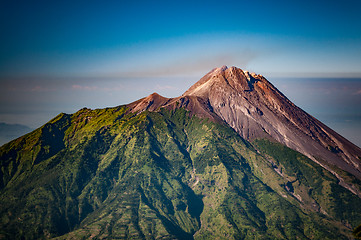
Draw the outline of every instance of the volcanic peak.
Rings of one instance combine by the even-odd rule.
[[[361,150],[295,105],[275,87],[261,75],[249,72],[236,67],[221,66],[223,67],[213,69],[192,86],[180,97],[172,98],[166,98],[154,93],[128,105],[130,112],[157,111],[162,108],[173,109],[184,108],[192,114],[202,118],[206,117],[215,122],[224,122],[235,130],[239,135],[248,140],[263,138],[270,138],[293,149],[302,153],[315,161],[322,158],[328,164],[336,166],[351,173],[361,179],[361,165],[357,156],[361,156]],[[329,150],[338,147],[339,151],[333,152]]]
[[[241,238],[277,238],[292,239],[296,236],[323,239],[350,239],[342,232],[360,223],[361,215],[359,209],[361,196],[361,149],[357,147],[293,104],[262,76],[233,67],[224,66],[212,70],[180,97],[166,98],[155,93],[125,106],[97,110],[83,109],[72,115],[62,114],[35,131],[0,148],[0,215],[0,238],[15,239],[39,239],[63,235],[59,239],[90,238],[143,238],[172,239]],[[285,145],[304,154],[329,171],[324,170],[304,156],[285,147]],[[353,194],[338,186],[338,184],[350,190]],[[342,227],[340,234],[335,230]]]
[[[214,93],[214,89],[223,89],[230,93],[235,90],[239,94],[252,91],[254,88],[254,84],[261,80],[265,84],[270,85],[267,80],[264,79],[262,75],[259,75],[255,73],[249,73],[248,71],[240,69],[234,66],[229,68],[226,66],[221,66],[223,67],[213,69],[208,73],[200,80],[185,92],[182,96],[194,95],[207,98]]]

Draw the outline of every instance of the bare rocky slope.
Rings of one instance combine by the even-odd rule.
[[[101,109],[81,109],[73,114],[62,113],[39,128],[0,147],[0,239],[241,239],[352,239],[352,232],[361,222],[361,204],[360,149],[293,104],[269,82],[264,77],[235,68],[220,67],[211,71],[181,96],[174,98],[165,98],[156,93],[127,105]]]
[[[251,141],[260,138],[272,139],[293,149],[305,155],[331,172],[340,180],[340,184],[347,188],[354,193],[361,196],[360,188],[347,183],[335,170],[334,166],[342,169],[361,179],[361,149],[295,105],[265,78],[261,75],[253,73],[234,67],[223,66],[212,70],[186,91],[182,96],[175,98],[166,98],[154,93],[147,97],[129,104],[131,112],[141,112],[146,110],[155,111],[163,107],[171,109],[183,107],[201,117],[207,117],[217,122],[224,121],[244,138]]]

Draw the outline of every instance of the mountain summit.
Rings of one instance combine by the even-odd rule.
[[[219,118],[223,120],[244,138],[251,141],[258,138],[271,138],[305,155],[338,176],[329,165],[334,165],[352,174],[361,180],[361,166],[360,161],[361,149],[353,144],[295,105],[267,80],[263,76],[234,67],[223,66],[212,70],[190,88],[180,97],[172,99],[157,97],[153,94],[144,99],[152,106],[150,110],[155,110],[160,107],[169,107],[178,102],[184,103],[185,99],[192,107],[185,106],[190,111],[200,116],[207,116],[212,119]],[[134,111],[143,111],[149,109],[138,104]],[[361,192],[351,187],[350,191],[356,191],[361,197]]]
[[[262,76],[234,67],[223,66],[212,70],[180,96],[175,98],[165,98],[156,93],[129,104],[111,108],[93,110],[85,108],[73,114],[62,113],[38,129],[0,147],[0,239],[34,239],[45,238],[68,239],[91,238],[132,239],[337,239],[349,239],[353,228],[361,223],[361,149],[356,146],[295,105]]]
[[[215,69],[210,72],[182,95],[185,96],[199,96],[206,100],[210,105],[215,113],[240,134],[244,138],[250,140],[258,138],[269,137],[307,156],[332,172],[331,168],[327,165],[334,165],[356,176],[361,180],[361,166],[360,161],[361,149],[356,146],[295,105],[290,101],[277,89],[261,75],[247,72],[235,67],[228,68],[225,66]]]

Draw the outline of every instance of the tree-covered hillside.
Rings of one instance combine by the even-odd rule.
[[[110,238],[115,239],[348,239],[352,234],[352,229],[361,223],[361,199],[339,185],[336,177],[303,155],[280,144],[264,139],[249,142],[243,139],[229,126],[193,116],[184,109],[169,110],[163,109],[156,112],[128,113],[126,106],[95,110],[83,109],[72,115],[61,114],[42,127],[22,137],[3,146],[0,150],[0,239],[45,239],[49,238],[68,239]]]

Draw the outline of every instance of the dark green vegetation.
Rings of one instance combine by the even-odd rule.
[[[337,184],[337,178],[304,156],[282,145],[266,140],[257,140],[252,143],[245,141],[230,127],[192,116],[182,109],[172,111],[163,109],[158,112],[144,112],[138,115],[126,112],[126,106],[94,110],[83,109],[72,115],[62,114],[35,131],[5,145],[0,150],[0,239],[37,239],[41,238],[78,239],[101,238],[124,239],[318,239],[348,239],[352,234],[352,229],[361,222],[361,199]]]
[[[355,228],[353,232],[353,236],[357,239],[361,239],[361,223],[359,226]]]

